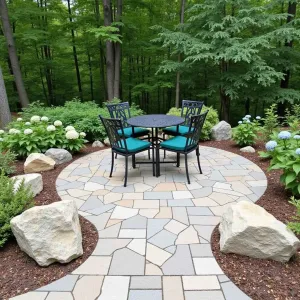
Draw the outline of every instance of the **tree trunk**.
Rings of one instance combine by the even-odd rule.
[[[88,48],[87,50],[88,62],[89,69],[90,85],[91,99],[93,102],[94,98],[94,94],[93,79],[92,67],[91,58]]]
[[[73,54],[76,71],[77,81],[79,96],[81,100],[83,100],[83,96],[82,89],[80,73],[79,68],[77,53],[77,50],[75,44],[75,35],[73,27],[71,29],[72,42]],[[70,0],[67,0],[68,8],[69,19],[71,24],[73,23],[72,13],[70,4]]]
[[[296,1],[289,1],[288,9],[288,13],[289,15],[287,18],[287,24],[291,22],[294,18],[296,14],[297,5]],[[291,76],[291,74],[289,69],[285,69],[284,71],[283,69],[284,77],[281,81],[281,85],[280,83],[281,88],[285,88],[286,90],[289,86],[290,74]],[[282,102],[278,103],[278,115],[282,117],[286,116],[285,115],[286,106],[287,104],[285,100],[284,102]],[[293,41],[286,41],[285,43],[285,47],[293,48]]]
[[[27,107],[29,104],[29,102],[27,94],[22,77],[18,59],[15,46],[12,30],[10,26],[10,24],[7,7],[6,0],[0,0],[0,14],[2,21],[4,35],[7,43],[9,56],[11,64],[18,93],[20,102],[22,106],[23,107]]]
[[[179,108],[180,100],[180,73],[178,70],[176,77],[176,97],[175,104],[176,108]],[[183,25],[184,23],[185,4],[185,0],[181,0],[180,20],[180,24]],[[181,63],[182,59],[182,57],[181,52],[178,56],[178,63]],[[182,31],[182,28],[181,29]]]
[[[225,93],[223,89],[221,87],[220,91],[221,107],[221,119],[229,123],[230,109],[230,99]]]
[[[5,128],[7,124],[11,121],[11,115],[6,92],[4,81],[1,68],[0,66],[0,128]]]
[[[106,43],[106,61],[107,79],[107,83],[108,101],[112,100],[114,96],[114,83],[115,73],[114,75],[115,69],[114,48],[114,46],[112,42],[108,41]],[[112,21],[111,0],[103,0],[104,16],[104,25],[107,26],[111,26]]]

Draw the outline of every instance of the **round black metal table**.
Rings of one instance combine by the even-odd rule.
[[[145,115],[141,116],[133,117],[127,120],[127,123],[132,126],[135,127],[152,128],[152,139],[151,137],[152,145],[152,154],[154,157],[154,149],[155,151],[156,177],[160,176],[159,152],[159,141],[161,140],[158,135],[159,128],[163,128],[173,126],[178,126],[183,123],[184,123],[184,119],[180,117],[168,115],[158,114],[151,115]]]

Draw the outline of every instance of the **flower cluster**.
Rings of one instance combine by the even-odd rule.
[[[47,131],[50,132],[57,130],[55,129],[57,128],[53,125],[49,125],[48,127],[47,125]]]
[[[74,140],[78,139],[80,135],[79,134],[76,130],[70,130],[66,132],[66,138],[70,140]]]
[[[30,120],[32,124],[33,123],[37,123],[41,121],[41,117],[39,116],[32,116]]]
[[[54,122],[54,126],[59,127],[63,125],[61,121],[60,120],[57,120]]]
[[[274,150],[277,146],[278,145],[276,141],[270,141],[268,142],[267,142],[265,146],[267,151],[274,151]]]
[[[290,139],[292,135],[291,134],[291,133],[287,131],[283,131],[278,134],[278,138],[282,140],[286,140]]]
[[[25,135],[29,135],[33,133],[33,130],[31,129],[25,129],[24,132]]]
[[[20,130],[12,128],[12,129],[9,130],[9,134],[20,134]]]

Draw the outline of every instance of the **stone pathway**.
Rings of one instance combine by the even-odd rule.
[[[190,185],[186,184],[185,170],[183,160],[179,169],[169,164],[162,165],[160,178],[152,177],[151,165],[137,165],[136,169],[129,169],[128,187],[123,188],[124,168],[124,159],[120,156],[116,161],[113,177],[109,178],[111,155],[110,149],[90,154],[74,162],[64,169],[56,182],[57,190],[62,200],[74,200],[79,208],[79,213],[93,223],[99,232],[99,241],[93,254],[78,268],[71,274],[36,291],[12,298],[18,300],[95,300],[241,300],[250,299],[226,277],[213,256],[210,244],[211,235],[223,212],[229,205],[243,200],[256,202],[265,191],[267,184],[265,174],[258,166],[239,155],[209,147],[200,147],[203,176],[198,172],[195,152],[189,155]],[[147,152],[139,155],[137,160],[147,160]],[[176,159],[171,153],[166,159]]]

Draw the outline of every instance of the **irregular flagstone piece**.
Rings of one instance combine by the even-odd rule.
[[[107,275],[111,261],[111,257],[105,256],[91,256],[71,274],[88,275]]]
[[[160,192],[165,191],[169,192],[171,191],[175,191],[176,189],[175,183],[169,182],[167,183],[160,183],[152,190],[155,192]]]
[[[172,192],[145,192],[144,194],[144,198],[145,200],[149,200],[166,199],[173,199],[172,194]]]
[[[90,191],[86,191],[79,189],[69,189],[67,190],[70,196],[75,197],[90,196],[91,194],[91,192]]]
[[[177,239],[175,243],[175,245],[184,244],[195,244],[199,243],[199,240],[197,232],[194,228],[193,226],[189,226],[188,228],[183,231],[179,234]]]
[[[220,288],[219,282],[217,276],[184,276],[182,277],[184,290],[219,290]]]
[[[96,208],[102,207],[104,205],[101,200],[99,200],[97,196],[91,196],[88,198],[89,199],[85,201],[84,205],[81,206],[80,210],[84,211],[91,210],[95,209]]]
[[[251,195],[253,192],[243,183],[239,181],[237,182],[232,182],[231,184],[234,191],[239,192],[245,195]]]
[[[164,300],[184,300],[183,288],[182,287],[181,277],[177,276],[163,276],[163,292]]]
[[[106,225],[106,229],[107,228],[114,225],[119,223],[123,221],[122,220],[112,219],[114,220],[109,220]]]
[[[120,193],[111,193],[113,192],[106,194],[104,197],[104,203],[107,204],[112,203],[118,201],[122,199],[122,194]]]
[[[24,181],[24,186],[26,187],[30,187],[31,191],[33,194],[33,196],[35,196],[40,193],[43,189],[43,182],[42,175],[37,173],[34,173],[30,174],[20,175],[12,177],[13,180],[16,180],[14,184],[14,189],[16,192],[19,188],[22,182]]]
[[[73,300],[73,297],[71,293],[69,292],[50,292],[47,298],[49,300]]]
[[[113,204],[106,204],[108,205],[103,205],[100,207],[90,210],[86,211],[94,215],[99,215],[106,212],[110,212],[111,211],[112,213],[112,209],[116,206]]]
[[[182,231],[187,228],[187,226],[175,220],[171,220],[164,228],[169,231],[177,235],[178,234]]]
[[[127,185],[126,187],[122,186],[118,187],[114,187],[112,190],[112,192],[117,193],[133,193],[135,192],[134,187],[134,185]]]
[[[146,238],[146,229],[121,229],[119,234],[119,238]]]
[[[147,217],[148,218],[152,218],[157,217],[155,216],[159,213],[159,209],[140,209],[139,212],[140,215],[143,216]],[[148,200],[147,203],[149,202]]]
[[[176,200],[168,200],[168,206],[173,207],[185,207],[194,206],[194,205],[191,199],[183,199],[179,200],[180,199]]]
[[[192,196],[191,192],[187,191],[174,191],[172,192],[173,194],[173,199],[177,200],[178,199],[189,199],[193,198],[193,194]]]
[[[103,230],[99,231],[99,238],[116,238],[118,237],[121,226],[121,223],[118,223],[118,224],[111,226]],[[116,220],[119,221],[121,220]]]
[[[109,213],[103,213],[102,215],[96,216],[86,216],[85,218],[89,220],[89,221],[93,223],[93,224],[96,228],[99,231],[105,228],[111,214]]]
[[[25,174],[30,173],[34,173],[46,171],[54,169],[55,163],[56,165],[55,160],[43,154],[39,153],[31,153],[27,158],[24,164],[24,172]]]
[[[170,253],[163,250],[149,243],[147,243],[147,246],[146,259],[152,263],[157,265],[160,266],[168,259],[172,256]]]
[[[204,257],[206,258],[193,258],[193,260],[197,276],[198,275],[222,275],[223,273],[222,269],[219,266],[215,258]]]
[[[213,257],[213,254],[211,249],[211,245],[209,244],[193,244],[195,245],[190,245],[191,252],[193,257]]]
[[[146,239],[134,239],[127,245],[127,249],[128,248],[141,255],[145,255],[146,251]]]
[[[92,183],[96,183],[101,185],[105,185],[109,180],[106,178],[102,176],[92,176],[94,177],[90,178],[89,182]]]
[[[190,251],[188,245],[178,245],[175,254],[166,262],[162,265],[162,268],[164,275],[194,275],[195,273],[192,259]]]
[[[75,181],[76,182],[68,182],[67,184],[59,186],[56,186],[56,190],[59,191],[63,191],[76,188],[78,189],[82,189],[84,185],[84,183]]]
[[[28,292],[28,293],[11,298],[9,299],[12,300],[45,300],[48,295],[48,292]]]
[[[143,198],[143,193],[139,193],[135,192],[136,193],[123,193],[123,195],[122,199],[125,200],[142,200]]]
[[[166,224],[171,220],[169,219],[150,219],[148,220],[147,231],[147,236],[148,240],[150,238],[163,229]]]
[[[112,255],[115,250],[126,247],[131,241],[131,239],[99,239],[96,247],[92,255],[101,255],[105,256],[108,255]]]
[[[155,217],[156,218],[160,218],[164,219],[168,218],[172,218],[172,209],[169,207],[160,207],[160,211],[159,212]]]
[[[138,209],[135,209],[123,207],[117,206],[114,210],[114,211],[111,216],[111,219],[123,219],[121,220],[127,219],[134,216],[138,214]]]
[[[218,275],[219,282],[221,283],[230,281],[230,279],[225,275]]]
[[[203,188],[195,190],[192,190],[191,192],[193,196],[192,198],[201,198],[209,196],[212,192],[212,188],[210,187],[203,187]]]
[[[135,192],[144,192],[149,190],[152,189],[152,186],[142,183],[135,183],[134,186]]]
[[[172,254],[174,254],[176,250],[176,246],[174,245],[172,246],[170,246],[164,249],[165,250]]]
[[[139,215],[137,215],[135,216],[124,221],[123,221],[122,225],[122,229],[145,229],[147,225],[147,218],[143,217]]]
[[[211,211],[208,207],[188,207],[187,210],[188,215],[192,215],[197,216],[197,215],[202,216],[209,215],[213,215]]]
[[[210,208],[214,215],[218,216],[222,216],[227,209],[231,206],[235,204],[235,202],[231,203],[229,203],[222,206],[214,207],[212,207]],[[251,202],[249,199],[247,200]]]
[[[104,278],[104,276],[84,276],[78,280],[75,287],[73,291],[74,300],[85,300],[96,299],[97,296],[99,296]]]
[[[162,287],[161,280],[161,276],[133,276],[131,279],[131,281],[130,288],[138,290],[139,289],[161,289]]]
[[[149,263],[148,264],[147,262],[146,267],[145,275],[163,275],[163,274],[160,268],[157,266],[153,264]]]
[[[160,201],[158,200],[146,200],[148,201],[142,200],[134,200],[134,208],[139,209],[139,208],[146,209],[159,209]]]
[[[115,251],[112,260],[109,272],[109,275],[144,275],[145,261],[145,257],[140,255],[135,252],[134,252],[129,249],[125,248],[120,250]]]
[[[185,294],[185,300],[225,300],[225,299],[222,292],[220,291],[186,291]],[[226,300],[231,300],[231,298],[230,298]]]
[[[195,225],[215,225],[219,224],[220,220],[220,217],[216,216],[189,216],[190,224]]]
[[[162,300],[162,291],[160,290],[130,290],[128,300],[142,300],[140,299],[147,300],[151,300],[155,299],[158,300]]]
[[[173,217],[173,219],[178,221],[186,225],[189,225],[189,221],[186,208],[184,207],[172,207]]]
[[[103,190],[104,189],[104,185],[103,185],[96,183],[91,182],[87,182],[85,185],[84,190],[94,192],[99,190]]]
[[[194,227],[197,231],[200,237],[204,238],[205,240],[209,241],[211,240],[211,236],[213,231],[215,227],[216,226],[206,226],[194,225]]]
[[[219,181],[223,182],[221,181],[226,181],[222,174],[219,171],[215,170],[216,171],[212,171],[210,177],[209,175],[209,180]],[[226,176],[225,174],[224,176]]]
[[[226,282],[221,284],[224,295],[225,295],[226,299],[239,300],[251,300],[251,298],[250,298],[244,293],[235,285],[231,282]]]
[[[224,205],[228,203],[230,203],[234,201],[229,195],[222,193],[213,192],[209,197],[215,201],[220,205]]]
[[[172,245],[174,245],[177,235],[170,232],[166,230],[163,230],[161,231],[149,239],[148,238],[148,242],[158,247],[163,249]]]
[[[72,291],[75,285],[78,278],[78,275],[68,275],[64,277],[49,284],[38,289],[38,291],[48,291],[46,292],[52,291],[56,291],[67,292]]]
[[[132,208],[134,204],[134,201],[132,200],[121,200],[113,203],[116,205],[117,205],[125,207]]]
[[[192,183],[187,185],[187,189],[191,191],[192,190],[200,189],[203,187],[197,182],[190,182]]]
[[[98,300],[127,300],[129,289],[130,276],[106,276],[102,287],[102,292]]]
[[[183,191],[187,190],[187,188],[185,184],[181,183],[175,183],[176,187],[176,190],[179,191]]]

